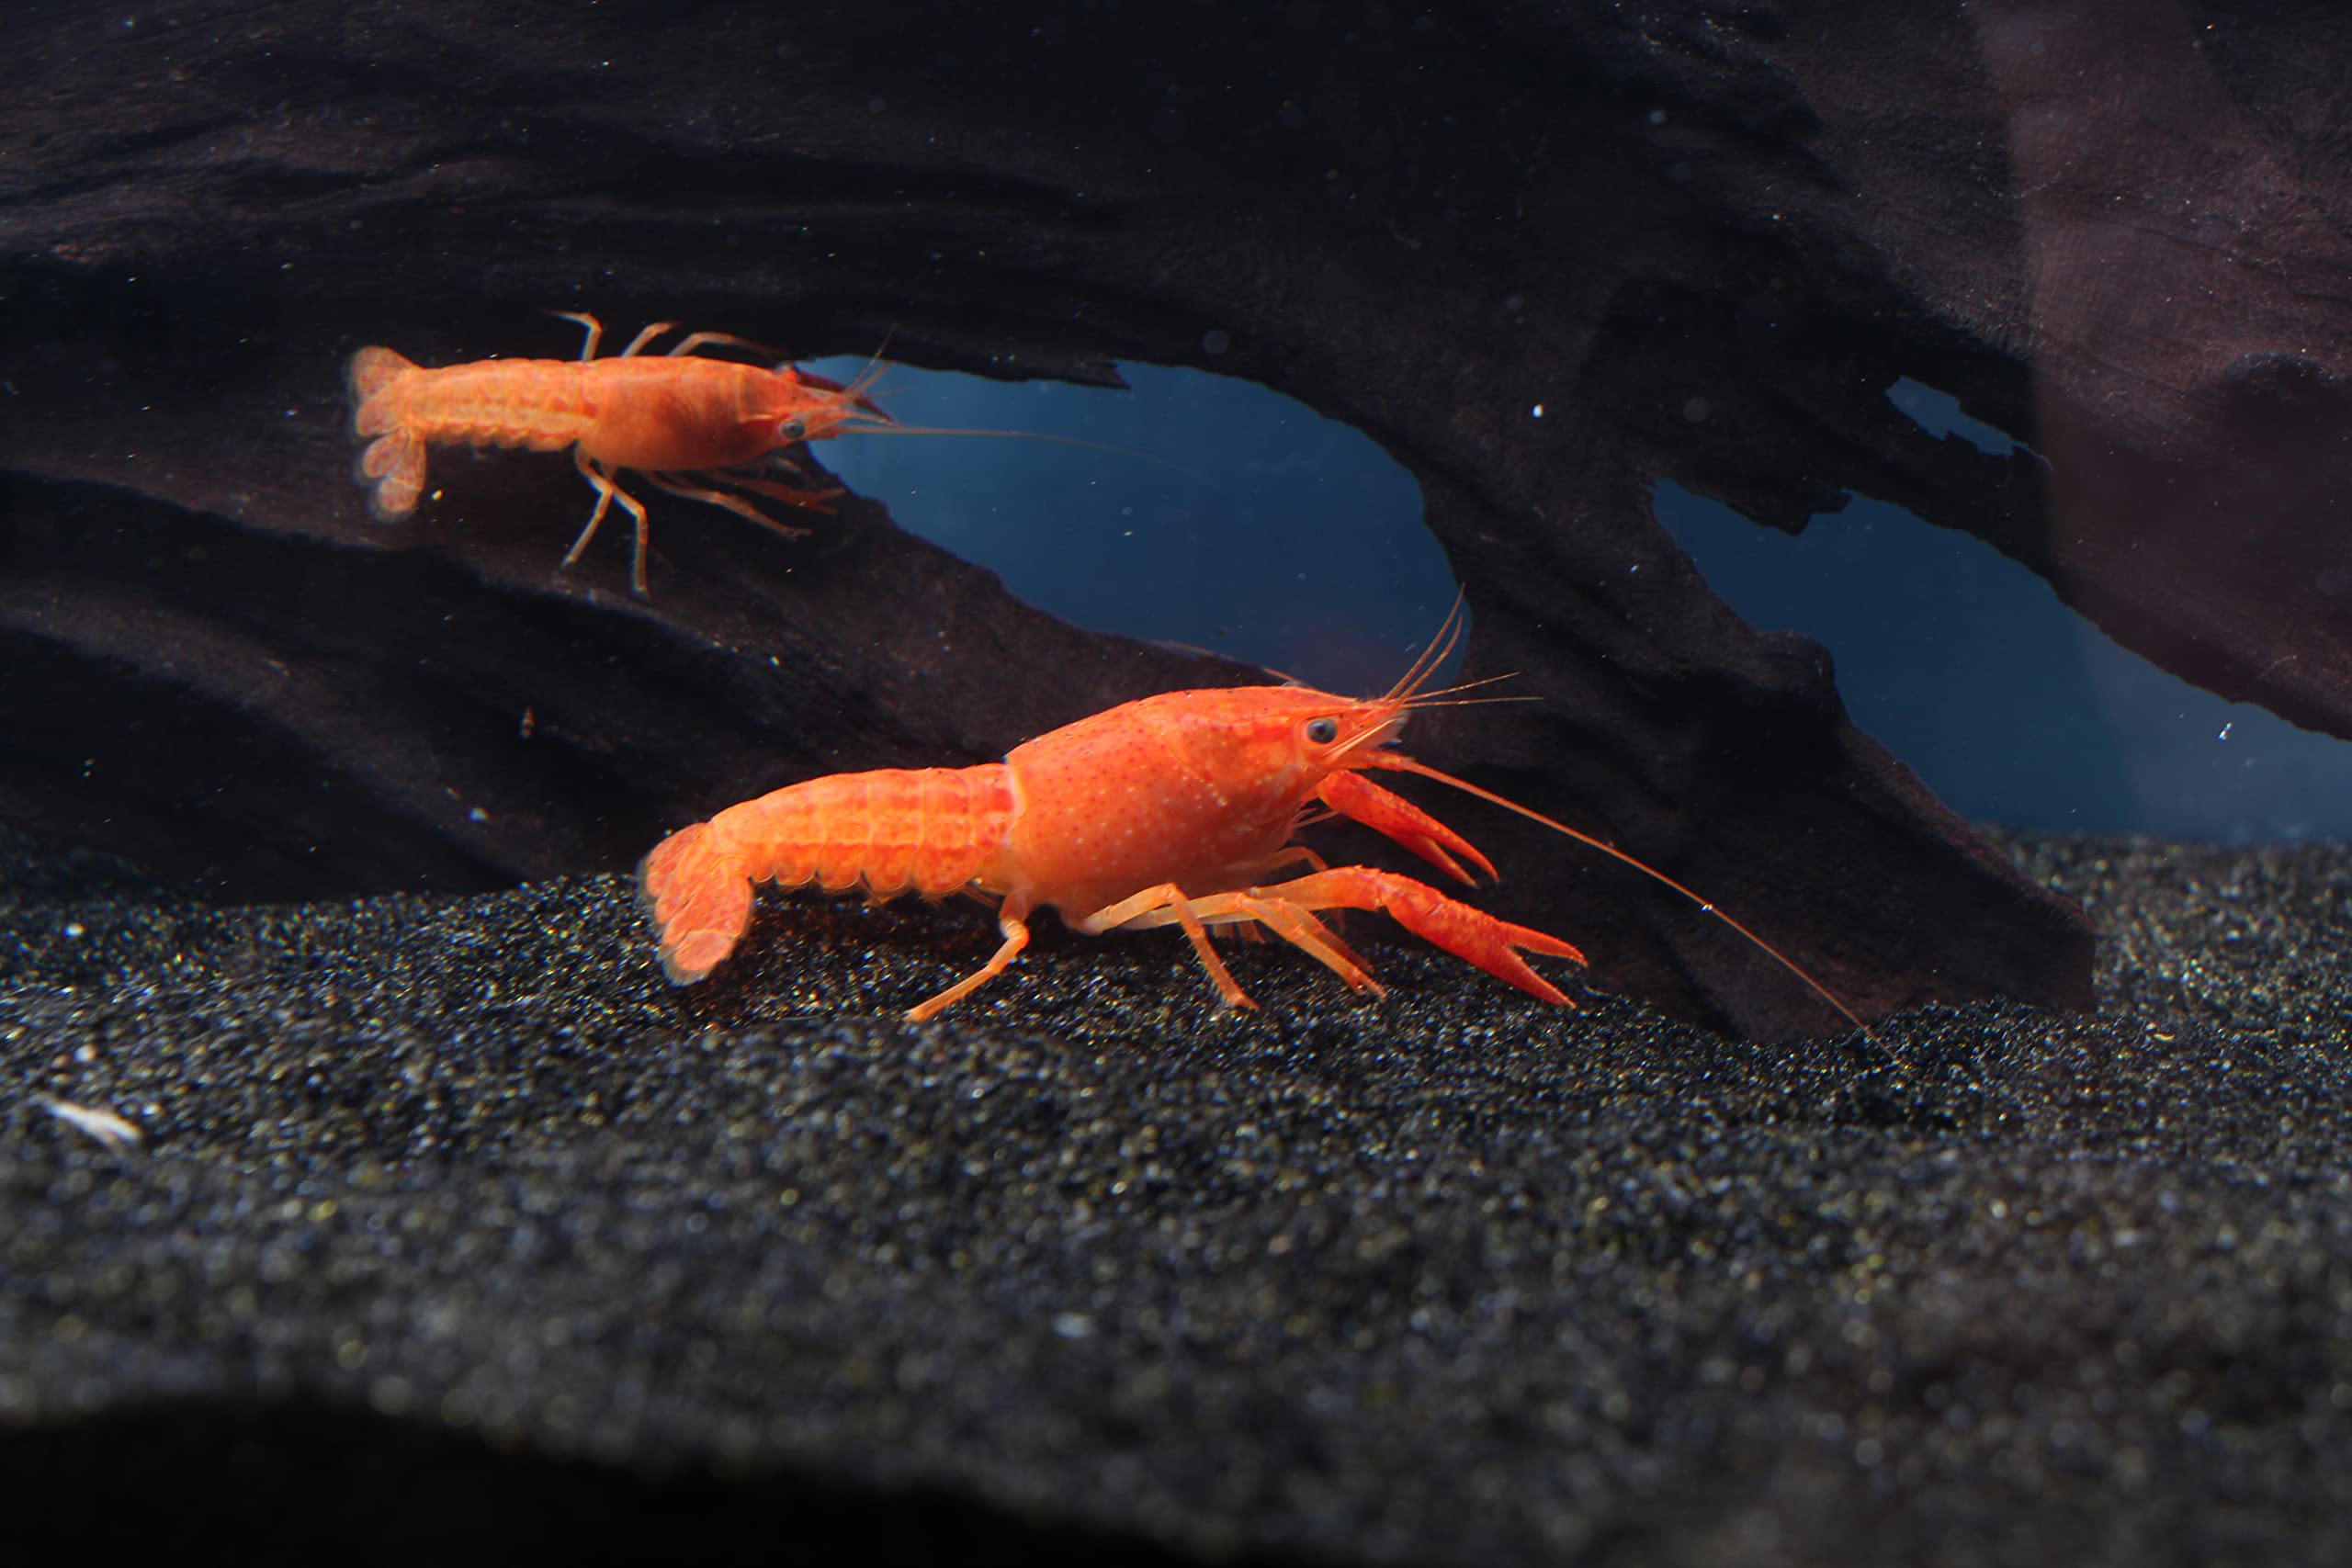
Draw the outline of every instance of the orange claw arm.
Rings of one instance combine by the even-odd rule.
[[[1331,868],[1278,885],[1189,900],[1190,913],[1204,923],[1240,915],[1259,920],[1315,956],[1357,989],[1381,990],[1357,957],[1334,942],[1310,911],[1339,908],[1383,911],[1419,936],[1521,990],[1551,1003],[1576,1006],[1572,999],[1527,964],[1518,949],[1584,964],[1584,956],[1575,946],[1542,931],[1501,920],[1410,878],[1363,866]]]
[[[1490,880],[1499,875],[1491,862],[1463,837],[1408,800],[1353,772],[1342,771],[1329,774],[1317,788],[1317,797],[1328,807],[1344,816],[1374,829],[1462,882],[1475,886],[1476,880],[1455,858],[1456,854],[1476,865]]]

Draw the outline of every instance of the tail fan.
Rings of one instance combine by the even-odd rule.
[[[348,364],[347,383],[354,412],[354,428],[361,437],[376,437],[364,450],[357,468],[360,479],[371,488],[370,510],[379,521],[397,520],[413,511],[422,493],[425,476],[425,443],[401,425],[394,401],[379,396],[418,367],[409,358],[381,345],[359,349]]]
[[[361,348],[349,362],[347,375],[348,389],[360,435],[380,434],[390,424],[378,423],[371,429],[366,405],[389,385],[418,367],[412,360],[390,348],[375,345]]]
[[[395,429],[373,440],[362,453],[357,470],[364,483],[371,484],[370,509],[379,521],[392,521],[405,516],[416,509],[425,479],[426,444],[405,429]]]
[[[709,822],[682,829],[659,843],[639,866],[640,889],[661,931],[661,959],[672,982],[684,986],[700,980],[731,952],[750,926],[753,885],[738,862],[715,841]]]

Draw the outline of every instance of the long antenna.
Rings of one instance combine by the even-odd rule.
[[[1411,773],[1430,778],[1521,815],[1600,852],[1673,890],[1708,914],[1719,919],[1791,973],[1899,1065],[1907,1068],[1908,1063],[1869,1028],[1854,1010],[1800,965],[1748,927],[1682,883],[1602,840],[1482,787],[1394,751],[1367,752],[1363,759],[1365,766]]]
[[[845,419],[822,438],[830,439],[842,434],[951,436],[1001,438],[1055,444],[1123,457],[1160,467],[1212,489],[1219,489],[1215,480],[1203,472],[1169,458],[1137,449],[1055,434],[1000,429],[909,425],[893,420],[887,423],[869,423],[860,417],[855,423]]]
[[[1056,444],[1140,460],[1172,471],[1213,490],[1221,488],[1207,474],[1168,458],[1136,449],[1066,435],[1003,429],[907,425],[883,411],[869,396],[879,378],[892,367],[882,356],[890,340],[887,334],[881,346],[856,377],[846,384],[795,366],[786,366],[799,380],[823,390],[839,394],[848,408],[818,439],[830,439],[843,434],[912,435],[949,435],[1016,439]]]

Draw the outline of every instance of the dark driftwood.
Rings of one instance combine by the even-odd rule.
[[[1201,365],[1265,381],[1367,431],[1413,470],[1477,616],[1473,670],[1517,669],[1544,703],[1420,728],[1416,750],[1627,843],[1755,920],[1867,1010],[2000,993],[2086,1001],[2088,934],[2071,908],[2025,884],[1843,716],[1819,651],[1731,617],[1647,516],[1646,486],[1673,478],[1783,527],[1862,491],[1994,539],[2132,645],[2212,688],[2351,735],[2339,606],[2352,570],[2328,498],[2344,493],[2347,152],[2344,17],[2316,4],[2236,7],[1677,4],[980,8],[465,6],[422,3],[151,7],[133,28],[68,6],[12,7],[4,37],[31,72],[0,109],[8,559],[0,619],[10,670],[0,814],[246,895],[441,886],[629,861],[662,829],[776,780],[831,768],[978,759],[1091,706],[1227,670],[1055,626],[861,507],[798,546],[667,509],[650,607],[625,601],[615,560],[548,581],[581,492],[560,464],[481,464],[419,522],[378,529],[347,479],[337,365],[368,340],[439,359],[508,348],[528,310],[573,302],[618,322],[673,317],[820,352],[866,348],[895,323],[894,352],[926,365],[1100,378],[1114,357]],[[1608,981],[1748,1030],[1789,1030],[1824,1016],[1718,928],[1533,833],[1479,828],[1516,875],[1490,902],[1587,942]],[[1946,389],[2041,454],[2003,458],[1922,433],[1883,396],[1905,375]]]

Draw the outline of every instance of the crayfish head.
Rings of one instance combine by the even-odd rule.
[[[1374,765],[1366,760],[1402,728],[1407,705],[1392,698],[1351,698],[1296,686],[1261,686],[1178,694],[1188,701],[1170,703],[1168,715],[1184,732],[1182,749],[1200,775],[1215,780],[1221,795],[1251,816],[1279,815],[1304,801],[1332,772]]]
[[[860,377],[856,382],[846,384],[785,364],[762,378],[754,406],[745,411],[744,420],[760,431],[770,449],[831,437],[845,431],[893,428],[897,423],[866,394],[876,371]]]

